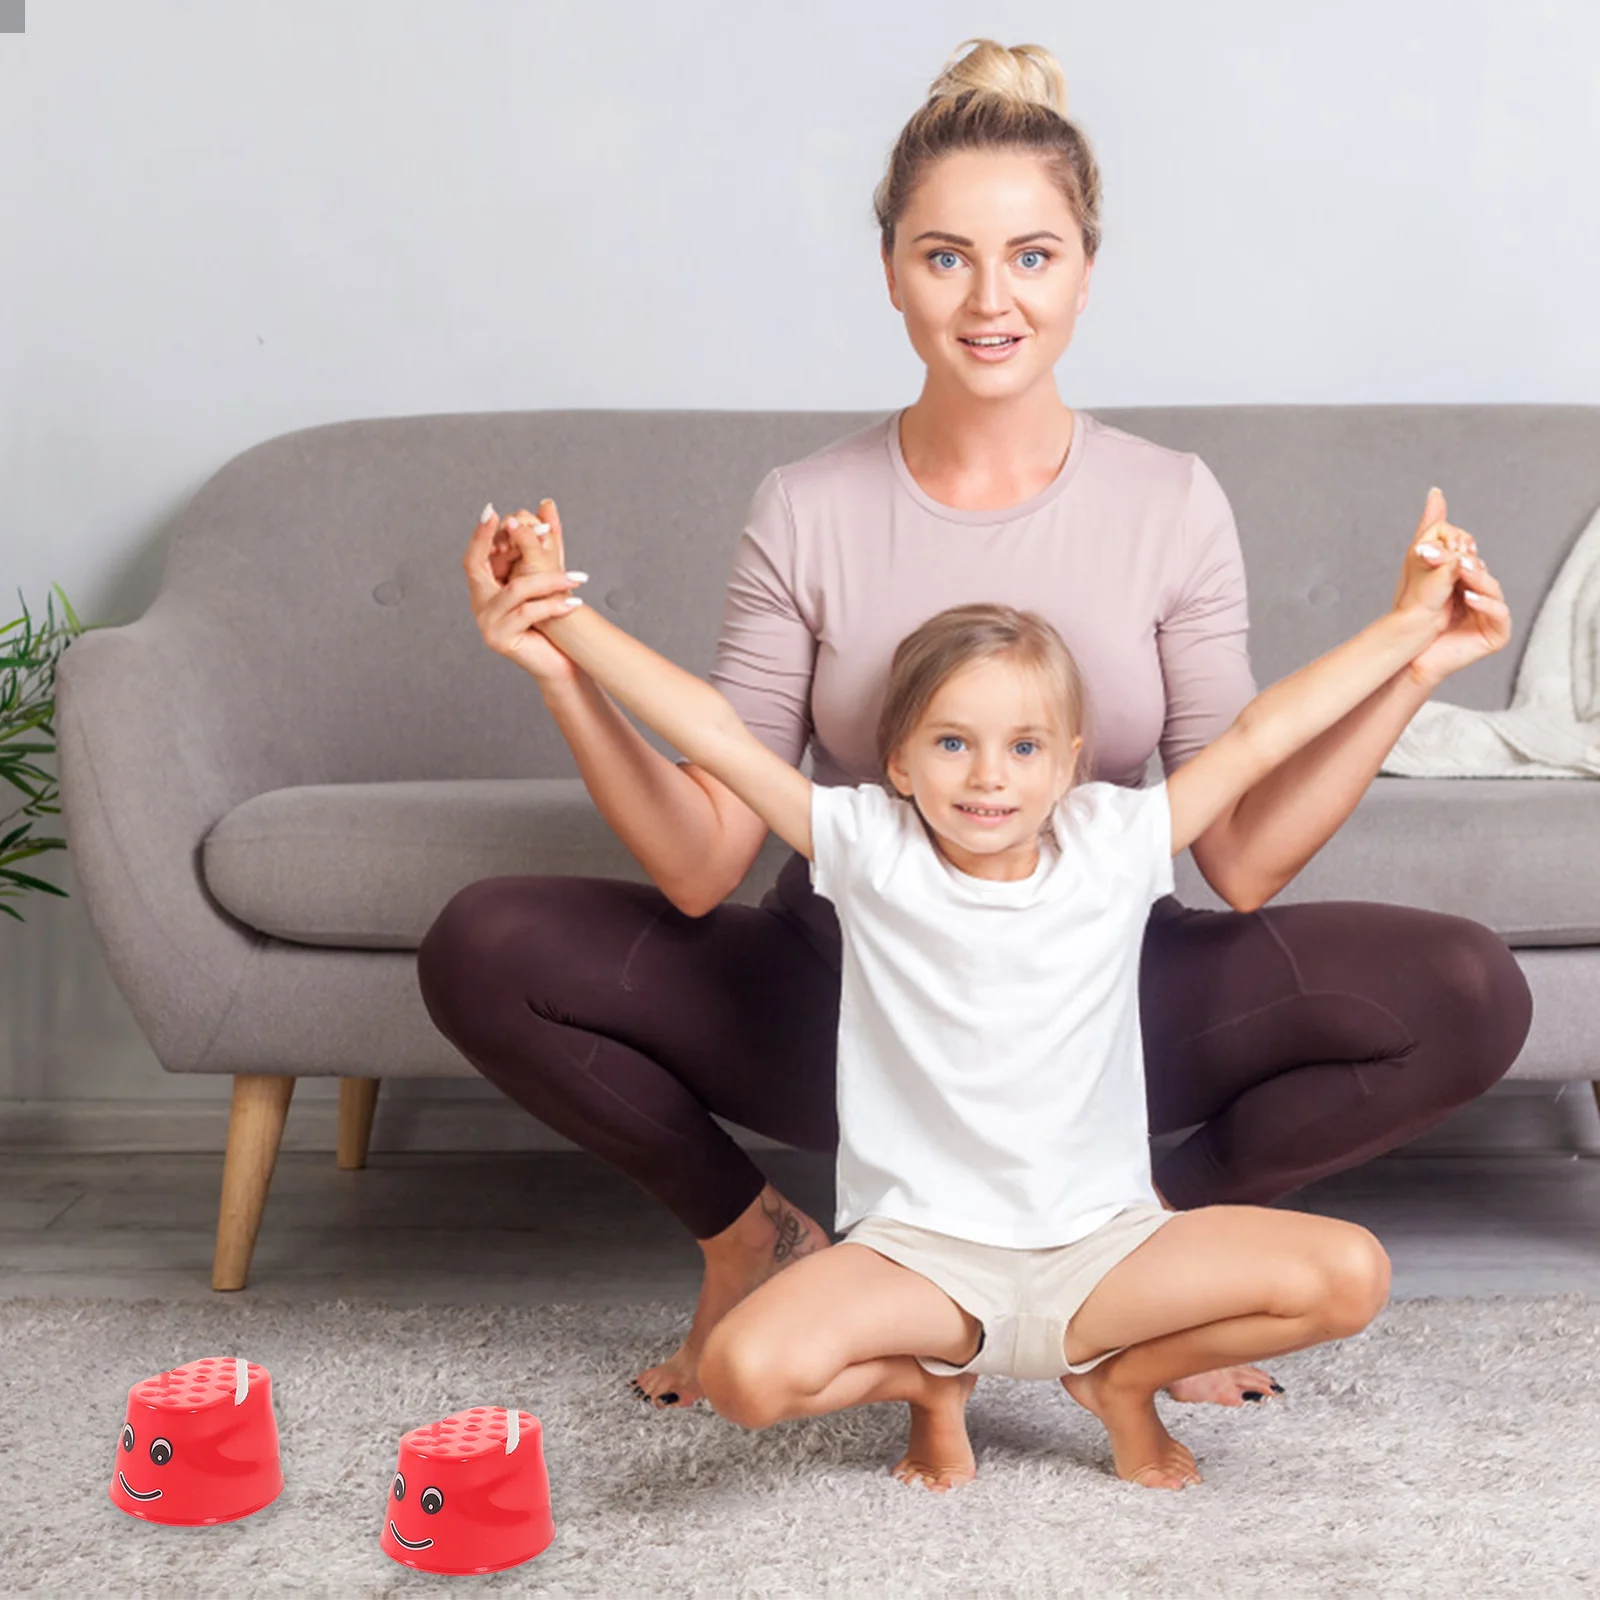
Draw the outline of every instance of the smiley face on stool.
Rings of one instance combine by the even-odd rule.
[[[204,1358],[131,1386],[109,1491],[113,1503],[131,1515],[165,1524],[200,1525],[237,1520],[272,1502],[283,1487],[269,1373],[239,1358]]]
[[[420,1570],[452,1574],[495,1571],[530,1559],[548,1545],[554,1533],[539,1419],[525,1412],[480,1407],[459,1413],[405,1435],[401,1441],[399,1463],[390,1484],[380,1547],[396,1561]]]
[[[444,1504],[443,1495],[437,1487],[429,1485],[417,1498],[417,1505],[424,1516],[435,1516],[443,1510]],[[432,1535],[416,1539],[409,1539],[400,1533],[392,1515],[389,1530],[402,1546],[409,1550],[423,1550],[432,1548],[435,1541]],[[392,1497],[396,1504],[394,1510],[398,1515],[400,1504],[406,1499],[407,1485],[403,1474],[397,1471],[391,1489]]]

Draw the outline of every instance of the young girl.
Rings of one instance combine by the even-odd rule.
[[[1106,1428],[1119,1477],[1167,1489],[1201,1481],[1191,1453],[1164,1430],[1154,1395],[1183,1376],[1292,1351],[1364,1329],[1388,1297],[1389,1259],[1369,1231],[1335,1219],[1252,1205],[1166,1211],[1151,1183],[1136,978],[1149,905],[1173,889],[1172,858],[1267,773],[1369,696],[1446,631],[1458,579],[1489,654],[1509,640],[1509,618],[1494,581],[1461,569],[1471,538],[1441,521],[1411,547],[1392,609],[1348,641],[1256,696],[1225,733],[1158,784],[1139,790],[1086,779],[1083,679],[1057,632],[1037,614],[994,603],[957,606],[928,619],[896,648],[877,734],[886,785],[817,786],[755,739],[722,694],[581,604],[559,616],[530,595],[567,566],[558,514],[548,499],[506,523],[523,559],[482,625],[509,654],[530,620],[620,703],[733,790],[812,863],[812,884],[836,905],[843,945],[838,1045],[838,1245],[804,1257],[762,1284],[716,1324],[700,1359],[705,1394],[717,1411],[749,1428],[894,1398],[911,1405],[910,1442],[894,1473],[942,1491],[976,1474],[963,1411],[980,1372],[1059,1380]],[[475,538],[493,536],[491,508]]]

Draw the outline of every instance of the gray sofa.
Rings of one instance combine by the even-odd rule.
[[[461,885],[497,873],[645,875],[595,810],[533,680],[483,646],[471,615],[459,557],[486,498],[505,511],[557,497],[590,602],[694,673],[711,668],[726,578],[750,495],[765,472],[871,420],[872,413],[554,411],[360,420],[315,427],[262,442],[225,464],[200,490],[177,524],[158,598],[138,621],[78,638],[60,661],[57,727],[64,822],[85,904],[115,980],[165,1069],[235,1077],[213,1286],[243,1286],[293,1084],[304,1074],[341,1078],[340,1164],[361,1165],[379,1079],[474,1074],[429,1022],[414,980],[414,949],[434,915]],[[1503,585],[1517,627],[1511,647],[1445,682],[1437,698],[1482,709],[1506,706],[1523,640],[1554,575],[1600,498],[1600,406],[1369,405],[1105,409],[1105,422],[1206,459],[1235,508],[1248,573],[1253,670],[1263,687],[1344,639],[1387,607],[1429,483],[1439,483]],[[1600,784],[1588,781],[1379,778],[1345,826],[1277,899],[1383,899],[1472,916],[1514,947],[1536,998],[1534,1024],[1515,1077],[1600,1078]],[[789,852],[772,834],[734,899],[757,902]],[[1186,854],[1175,865],[1183,902],[1224,909]]]

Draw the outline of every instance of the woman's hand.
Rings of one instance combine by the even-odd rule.
[[[544,688],[574,682],[580,670],[539,628],[540,622],[575,609],[568,599],[569,591],[588,578],[584,573],[567,573],[561,563],[561,539],[553,503],[544,499],[539,506],[549,506],[553,524],[543,536],[533,532],[541,520],[525,510],[502,522],[489,504],[471,538],[463,558],[475,620],[488,646],[526,669]]]
[[[1434,487],[1430,492],[1395,593],[1394,610],[1417,606],[1438,613],[1438,632],[1432,641],[1408,664],[1407,671],[1430,691],[1455,671],[1503,648],[1511,636],[1511,619],[1501,588],[1478,556],[1472,535],[1448,523],[1444,493]]]

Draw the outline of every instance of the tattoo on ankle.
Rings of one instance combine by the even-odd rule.
[[[807,1235],[798,1214],[780,1202],[769,1205],[763,1200],[762,1209],[773,1224],[776,1234],[774,1249],[774,1260],[781,1263],[803,1254]]]

